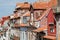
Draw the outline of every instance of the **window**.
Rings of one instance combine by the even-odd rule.
[[[50,32],[54,32],[54,28],[50,28]]]
[[[23,19],[23,23],[26,24],[27,24],[30,18],[31,17],[25,17],[24,15]]]
[[[8,22],[10,22],[10,26],[13,27],[13,26],[16,21],[17,20],[12,19]]]
[[[35,22],[35,26],[37,29],[40,25],[40,22],[38,21],[39,22]]]
[[[6,37],[6,31],[4,34],[4,37]]]
[[[0,26],[0,33],[3,29],[2,26],[1,28]]]
[[[15,20],[15,24],[20,24],[20,17],[16,19]]]
[[[60,23],[59,24],[60,26]]]
[[[10,38],[10,40],[13,40],[13,37],[15,36],[11,35]]]
[[[50,32],[54,32],[54,24],[52,23],[48,25],[50,26]]]
[[[34,13],[36,13],[36,17],[37,19],[40,15],[40,14],[38,11]]]
[[[30,17],[27,17],[27,21],[31,20],[30,19]]]
[[[23,17],[23,23],[26,24],[27,22],[27,17]]]
[[[36,18],[38,18],[42,15],[44,11],[42,10],[37,10],[39,11],[34,11],[34,15],[35,13],[36,15],[35,14]]]
[[[17,22],[16,21],[16,19],[13,19],[13,23]]]

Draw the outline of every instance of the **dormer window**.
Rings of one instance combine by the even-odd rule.
[[[25,17],[23,17],[23,23],[26,24],[27,22],[27,18]]]
[[[43,14],[43,10],[35,10],[34,13],[36,18],[38,18]]]
[[[31,17],[25,17],[24,15],[23,19],[23,23],[26,24],[27,24],[30,18]]]

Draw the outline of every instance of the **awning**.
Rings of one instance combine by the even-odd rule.
[[[52,36],[47,36],[49,35],[42,37],[44,38],[56,40],[56,37]]]
[[[45,27],[36,28],[38,29],[33,30],[33,32],[40,32],[46,30],[47,30],[47,26],[43,26]]]

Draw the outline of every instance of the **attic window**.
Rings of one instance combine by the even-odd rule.
[[[60,23],[59,24],[60,26]]]
[[[54,32],[54,28],[51,27],[50,30],[50,32]]]
[[[34,11],[34,14],[36,14],[36,18],[42,17],[40,16],[42,15],[44,11],[40,10],[38,11]]]
[[[54,23],[50,23],[49,25],[50,27],[50,32],[54,32]]]

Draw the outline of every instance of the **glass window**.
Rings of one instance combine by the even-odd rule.
[[[23,17],[23,23],[26,24],[27,22],[27,17]]]
[[[39,22],[35,22],[35,26],[37,29],[40,25],[40,22],[38,21]]]
[[[54,28],[50,28],[50,32],[54,32]]]
[[[17,22],[15,21],[17,20],[13,19],[13,23]]]
[[[16,18],[18,19],[15,19],[15,24],[20,24],[20,18]]]
[[[4,34],[4,37],[6,37],[6,31]]]
[[[35,15],[37,19],[38,18],[42,15],[44,11],[42,10],[40,10],[36,11],[38,10],[34,11],[34,14],[37,14]]]
[[[30,19],[30,17],[27,17],[27,21],[31,20]]]
[[[54,32],[54,24],[50,23],[52,24],[49,24],[50,28],[50,32]]]

